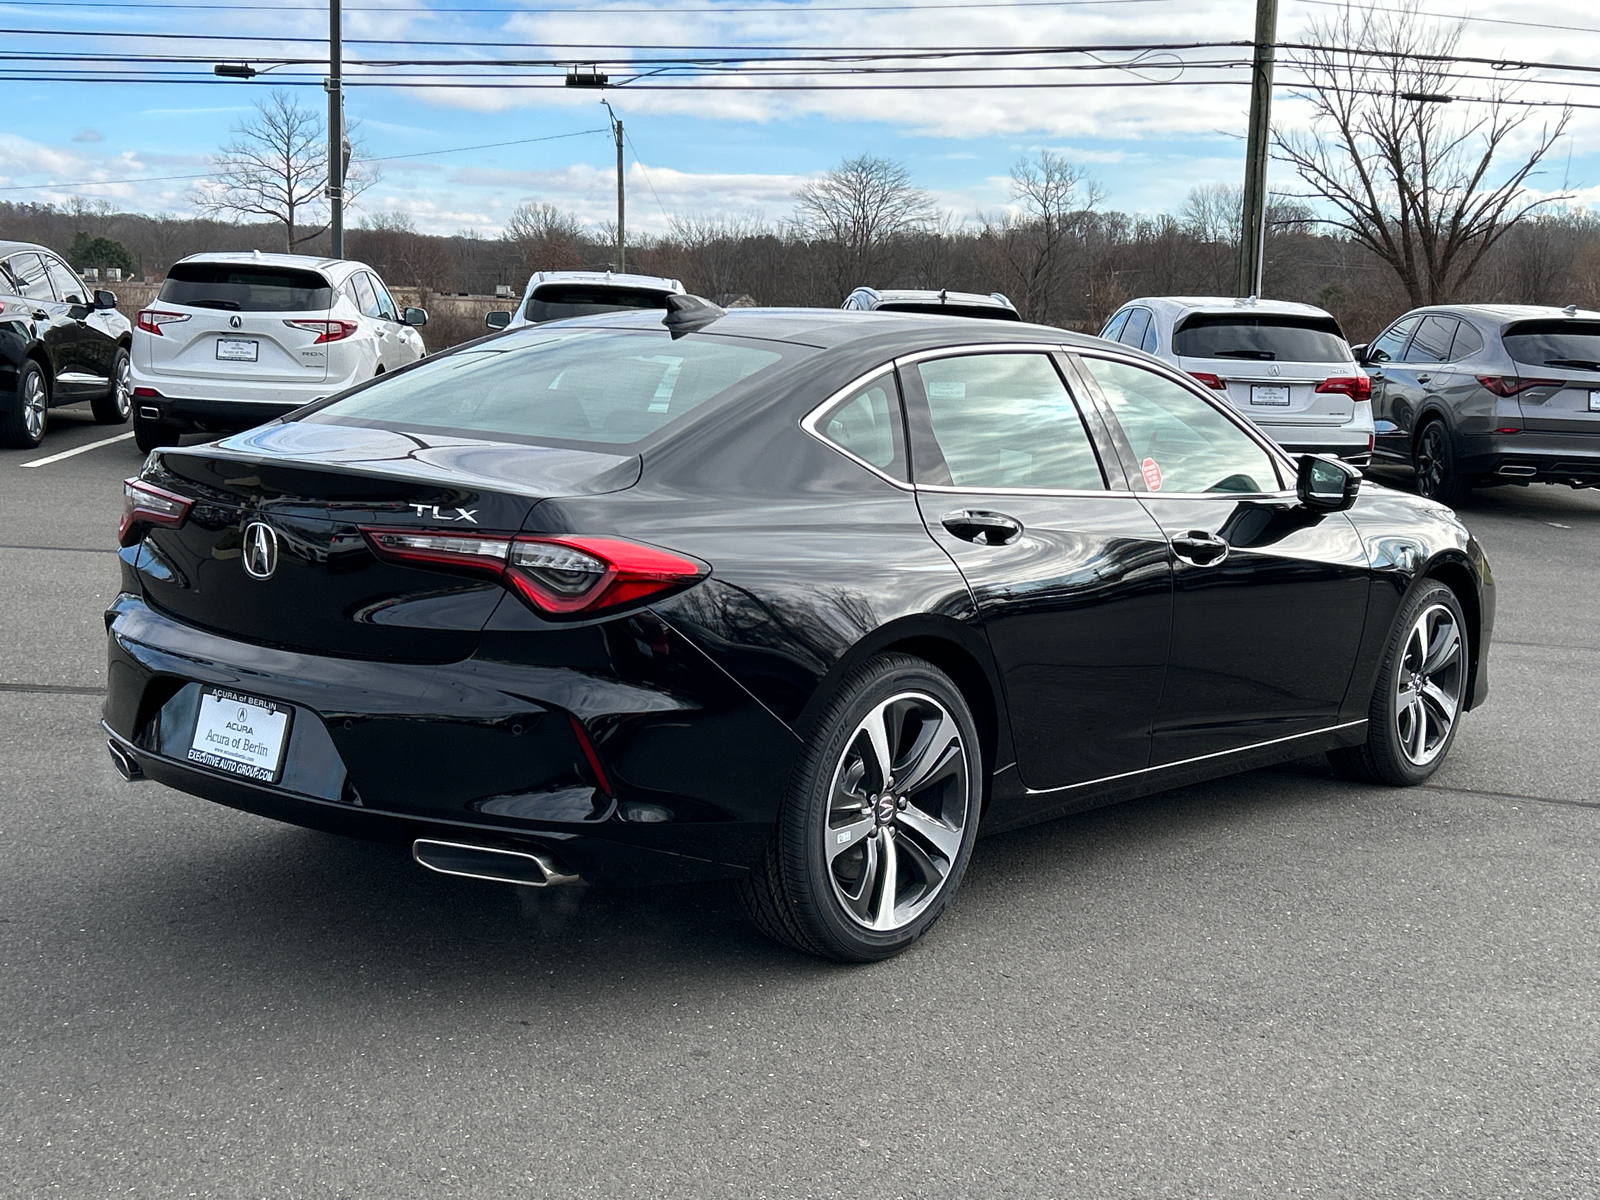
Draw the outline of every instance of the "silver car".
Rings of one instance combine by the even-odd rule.
[[[1099,336],[1144,350],[1183,370],[1251,418],[1264,432],[1292,453],[1330,453],[1356,465],[1366,465],[1373,450],[1374,430],[1369,381],[1357,362],[1336,319],[1321,308],[1292,302],[1204,297],[1146,297],[1127,302],[1109,319]]]

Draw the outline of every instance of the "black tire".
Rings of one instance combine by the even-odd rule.
[[[1391,632],[1369,706],[1367,737],[1362,745],[1330,751],[1327,757],[1337,773],[1348,779],[1392,786],[1414,786],[1431,777],[1445,759],[1456,734],[1466,696],[1469,650],[1465,618],[1455,593],[1440,582],[1427,580],[1401,609]],[[1429,669],[1427,654],[1418,655],[1413,637],[1423,617],[1443,611],[1456,632],[1454,658],[1445,659],[1442,644],[1439,663]],[[1447,728],[1435,744],[1429,740],[1449,706],[1413,684],[1418,672],[1436,691],[1454,703]],[[1406,694],[1417,694],[1408,723],[1402,702]],[[1421,745],[1424,761],[1411,751],[1410,743]],[[1433,636],[1424,633],[1424,652]],[[1414,735],[1421,720],[1421,743]]]
[[[178,445],[183,432],[181,428],[145,418],[135,412],[133,416],[134,435],[136,445],[141,452],[148,453],[157,449]]]
[[[1459,507],[1469,498],[1473,481],[1462,476],[1457,469],[1451,433],[1442,420],[1435,418],[1426,423],[1417,436],[1413,453],[1417,494],[1452,507]]]
[[[738,887],[750,919],[768,936],[801,952],[845,962],[878,961],[902,952],[925,934],[946,910],[963,877],[976,835],[981,806],[984,765],[976,728],[961,692],[945,674],[923,660],[897,653],[871,658],[847,677],[819,721],[794,771],[780,810],[776,835],[763,860]],[[884,752],[891,762],[887,788],[876,765]],[[873,721],[885,734],[877,744],[868,729]]]
[[[111,377],[111,386],[106,396],[91,400],[91,411],[96,422],[104,425],[125,423],[131,414],[132,398],[131,363],[127,348],[118,347],[114,359]]]
[[[48,426],[49,406],[49,382],[43,370],[34,360],[24,360],[17,374],[17,386],[12,394],[0,401],[0,445],[10,448],[31,449],[40,445]]]

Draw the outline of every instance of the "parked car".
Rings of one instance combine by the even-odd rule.
[[[114,424],[128,420],[131,392],[129,369],[130,322],[117,309],[116,295],[106,290],[91,291],[67,263],[45,246],[0,240],[0,446],[26,449],[40,445],[46,432],[51,407],[89,401],[94,418],[101,423]]]
[[[1369,463],[1374,432],[1369,383],[1334,317],[1320,308],[1292,302],[1203,297],[1148,297],[1129,301],[1110,318],[1099,336],[1141,349],[1189,373],[1257,423],[1271,437],[1291,453],[1329,453],[1359,466]]]
[[[1446,507],[1374,484],[1337,458],[1290,457],[1214,393],[1147,355],[1064,331],[914,315],[866,320],[834,310],[723,310],[678,296],[664,319],[643,311],[588,318],[473,342],[271,425],[210,444],[156,452],[125,489],[121,591],[107,615],[110,663],[104,726],[120,772],[292,823],[407,844],[420,864],[447,873],[536,885],[734,878],[757,926],[796,949],[850,961],[885,958],[922,936],[952,900],[977,835],[1325,750],[1342,772],[1399,786],[1427,780],[1486,691],[1495,588],[1480,547]]]
[[[256,252],[194,254],[172,265],[153,305],[137,313],[132,349],[135,440],[142,451],[176,444],[184,433],[196,429],[218,432],[243,430],[422,358],[427,351],[417,330],[428,323],[424,308],[399,308],[377,273],[363,263],[348,260]]]
[[[1378,457],[1414,467],[1418,493],[1451,505],[1463,503],[1473,487],[1509,483],[1552,482],[1579,488],[1600,486],[1600,312],[1539,306],[1453,305],[1418,308],[1402,317],[1358,353],[1373,381]]]
[[[535,272],[529,279],[523,298],[515,312],[496,310],[485,315],[485,326],[497,330],[616,311],[639,310],[665,310],[667,296],[686,294],[678,280],[644,275],[580,271]]]
[[[1007,297],[997,292],[988,295],[940,290],[893,289],[881,290],[867,287],[857,287],[840,306],[847,310],[916,313],[1018,321],[1022,318]]]

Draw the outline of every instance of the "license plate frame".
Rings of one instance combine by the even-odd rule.
[[[259,339],[251,339],[219,337],[216,343],[215,356],[218,361],[239,362],[259,362]],[[247,346],[248,352],[244,351]]]
[[[1288,407],[1291,403],[1291,393],[1289,385],[1268,385],[1252,384],[1250,394],[1250,404],[1261,406]]]
[[[281,780],[293,721],[293,706],[220,687],[207,687],[202,689],[186,760],[193,764],[258,783],[275,784]]]

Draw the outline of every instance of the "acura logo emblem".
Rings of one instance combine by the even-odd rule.
[[[275,531],[264,523],[254,522],[245,527],[243,534],[242,561],[246,573],[255,579],[264,580],[271,578],[275,572],[278,562],[278,540]]]
[[[242,319],[239,315],[234,315],[229,317],[229,323],[231,328],[236,329],[242,328]]]

